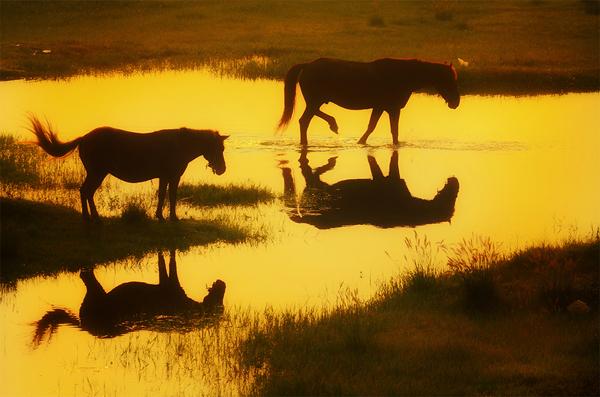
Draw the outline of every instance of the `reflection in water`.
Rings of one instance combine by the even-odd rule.
[[[412,195],[431,199],[451,174],[460,180],[460,199],[456,203],[451,225],[446,222],[419,227],[418,233],[433,242],[443,241],[450,246],[471,235],[492,236],[507,252],[541,242],[553,243],[569,237],[573,226],[582,234],[600,223],[600,179],[597,171],[600,142],[598,115],[599,93],[524,97],[462,97],[459,112],[448,110],[437,97],[421,94],[413,95],[402,118],[402,143],[399,167]],[[191,161],[182,181],[189,183],[237,184],[252,183],[263,185],[277,193],[282,190],[281,169],[272,165],[279,160],[297,159],[298,118],[292,119],[292,130],[285,134],[273,134],[274,121],[280,117],[282,82],[262,80],[239,80],[217,77],[203,71],[77,77],[66,81],[13,81],[0,83],[0,130],[29,141],[26,116],[29,111],[55,121],[63,139],[69,140],[100,125],[113,125],[127,130],[146,131],[184,125],[196,125],[231,133],[226,150],[228,172],[220,176],[206,172],[204,161]],[[44,315],[49,295],[52,302],[77,314],[86,290],[78,277],[63,272],[55,277],[20,280],[11,291],[0,291],[0,374],[3,395],[90,395],[94,394],[135,395],[203,395],[238,394],[218,365],[219,353],[225,351],[223,335],[240,330],[232,327],[201,328],[189,333],[135,332],[116,338],[97,338],[79,328],[62,327],[43,349],[29,350],[32,332],[29,322]],[[413,230],[400,228],[341,227],[324,231],[291,221],[280,210],[280,200],[257,208],[204,210],[191,213],[193,217],[214,219],[225,213],[233,219],[249,219],[272,230],[274,237],[264,244],[236,245],[219,244],[178,255],[177,270],[187,295],[201,302],[205,286],[220,278],[237,287],[227,291],[227,308],[239,307],[262,313],[266,306],[280,311],[290,307],[332,307],[340,284],[357,290],[363,300],[376,293],[377,280],[385,281],[406,269],[404,237],[412,238]],[[366,151],[375,156],[383,170],[389,159],[389,125],[381,122],[369,138],[370,148],[355,145],[369,120],[370,111],[348,111],[330,103],[321,107],[343,127],[342,135],[331,135],[327,124],[320,119],[311,122],[311,164],[320,165],[337,154],[337,166],[320,178],[330,184],[347,178],[372,178],[365,162]],[[101,213],[116,215],[114,204],[127,197],[155,197],[157,183],[127,184],[109,176],[110,189],[101,189],[96,193]],[[128,259],[94,270],[106,291],[125,281],[137,280],[154,283],[155,273]],[[71,189],[63,199],[59,188],[40,192],[15,192],[38,201],[62,202],[77,209]],[[207,383],[204,371],[210,366],[198,365],[203,359],[213,364],[218,385]],[[186,345],[183,358],[175,353],[174,341]],[[305,199],[298,204],[307,217],[311,211]],[[80,171],[67,173],[78,188]],[[299,178],[295,181],[299,194],[304,188]],[[303,97],[299,94],[297,106],[303,107]],[[155,328],[163,316],[153,318]],[[204,266],[195,266],[200,256]]]
[[[306,187],[298,203],[290,168],[282,168],[284,183],[284,200],[290,217],[294,222],[311,224],[320,229],[325,229],[349,225],[369,224],[384,228],[399,226],[414,226],[448,221],[452,218],[459,187],[458,178],[450,177],[441,191],[431,200],[420,199],[412,196],[404,180],[400,178],[398,163],[398,152],[394,151],[390,160],[388,177],[384,176],[374,157],[367,157],[373,179],[351,179],[343,180],[331,185],[321,181],[320,176],[336,166],[336,157],[331,157],[327,164],[313,170],[309,165],[306,150],[303,150],[299,159],[301,171],[306,183]]]
[[[194,301],[186,295],[179,282],[176,266],[175,253],[173,249],[170,253],[169,270],[168,274],[162,252],[158,256],[159,284],[151,284],[140,282],[126,282],[116,287],[107,293],[97,280],[92,270],[82,270],[80,276],[86,286],[86,293],[80,308],[79,318],[65,309],[54,309],[48,312],[35,324],[34,345],[39,345],[47,334],[49,340],[60,324],[67,324],[79,327],[93,335],[101,337],[112,337],[136,330],[148,329],[159,331],[183,330],[206,324],[207,320],[218,319],[223,311],[223,301],[226,285],[222,280],[216,280],[208,290],[208,293],[202,302]]]

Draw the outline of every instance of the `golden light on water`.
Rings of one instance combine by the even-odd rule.
[[[450,111],[441,98],[415,94],[400,117],[399,170],[413,196],[430,200],[452,175],[461,183],[452,221],[412,228],[381,229],[366,225],[323,230],[289,220],[280,200],[248,209],[189,210],[192,217],[227,216],[267,228],[271,235],[264,243],[235,245],[217,244],[178,254],[179,277],[187,294],[199,301],[212,281],[220,278],[228,284],[224,305],[231,310],[324,306],[334,304],[342,291],[356,289],[360,298],[369,298],[381,283],[409,267],[404,239],[416,234],[449,245],[474,235],[489,236],[508,251],[538,242],[560,240],[575,229],[581,234],[600,224],[599,127],[600,94],[573,94],[517,98],[464,96],[458,109]],[[191,163],[183,180],[221,184],[250,182],[263,185],[279,195],[283,192],[282,164],[290,168],[300,195],[305,185],[299,166],[297,118],[304,108],[299,92],[295,117],[286,132],[273,132],[282,110],[282,82],[241,80],[216,77],[206,72],[167,72],[126,76],[80,77],[65,81],[14,81],[0,83],[0,132],[27,139],[27,112],[49,119],[63,139],[71,139],[103,124],[140,132],[184,126],[217,129],[230,136],[225,155],[229,169],[222,177],[209,173],[202,158]],[[122,364],[118,355],[130,358],[128,349],[165,342],[166,336],[146,331],[102,341],[74,328],[60,327],[50,344],[31,350],[31,324],[54,305],[78,312],[85,289],[77,274],[60,274],[55,277],[19,281],[15,289],[2,294],[0,317],[3,329],[0,353],[0,371],[3,375],[3,391],[9,394],[86,394],[101,393],[102,386],[112,382],[114,391],[123,392],[127,386],[132,393],[145,390],[170,391],[192,384],[201,389],[187,372],[167,379],[161,363]],[[333,135],[322,120],[314,119],[309,130],[309,163],[314,169],[337,155],[337,165],[321,177],[327,183],[356,178],[371,178],[366,155],[373,155],[386,175],[391,153],[388,119],[382,117],[366,148],[355,144],[367,125],[369,111],[349,111],[329,104],[322,109],[337,118],[341,135]],[[125,281],[157,282],[156,255],[152,254],[139,261],[125,260],[96,268],[97,277],[107,291]],[[118,192],[142,191],[151,196],[157,183],[133,185],[113,181]],[[36,383],[17,375],[29,370],[36,372]],[[152,354],[140,353],[145,360]]]

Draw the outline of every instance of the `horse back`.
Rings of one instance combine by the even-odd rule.
[[[404,60],[382,59],[371,62],[360,62],[326,58],[322,58],[307,64],[298,79],[303,93],[308,102],[312,100],[325,103],[330,101],[350,109],[359,109],[372,108],[376,106],[386,107],[398,104],[405,104],[412,91],[410,74],[406,73],[413,62],[412,60]]]
[[[80,157],[86,169],[90,172],[109,173],[121,179],[131,182],[137,182],[160,177],[167,177],[173,174],[182,173],[189,160],[184,160],[180,154],[183,149],[178,130],[163,130],[150,133],[138,133],[107,127],[102,127],[94,130],[83,137],[79,146]]]

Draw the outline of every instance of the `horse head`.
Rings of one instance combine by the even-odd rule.
[[[460,95],[458,91],[457,82],[457,73],[455,69],[452,64],[448,65],[444,64],[443,66],[442,73],[436,85],[436,88],[438,92],[444,99],[448,105],[448,108],[455,109],[459,106],[460,102]]]
[[[229,136],[221,136],[218,132],[214,131],[211,138],[211,144],[207,148],[204,154],[205,159],[208,161],[208,165],[216,175],[222,175],[226,171],[226,167],[225,160],[223,155],[224,149],[224,142]]]
[[[208,293],[203,300],[204,309],[208,312],[218,310],[223,308],[223,301],[226,288],[226,284],[221,280],[216,280],[208,289]]]

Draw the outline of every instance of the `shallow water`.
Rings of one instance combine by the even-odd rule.
[[[456,177],[460,185],[451,221],[411,227],[379,228],[368,224],[321,229],[289,219],[298,212],[280,200],[251,209],[236,209],[236,219],[250,222],[270,232],[266,242],[236,245],[218,244],[176,254],[179,279],[188,296],[201,301],[209,284],[220,278],[227,283],[224,305],[230,316],[250,310],[259,312],[266,308],[327,307],[344,298],[349,290],[364,299],[372,295],[380,283],[410,267],[414,253],[404,241],[426,238],[433,243],[432,255],[442,267],[445,255],[434,247],[449,246],[471,236],[488,236],[506,252],[535,243],[560,240],[575,234],[585,234],[600,224],[600,184],[598,152],[600,148],[600,94],[572,94],[560,96],[522,97],[463,97],[459,109],[450,111],[439,97],[415,94],[400,117],[400,147],[391,148],[388,121],[383,116],[365,148],[355,143],[365,129],[370,112],[344,110],[330,104],[321,108],[337,118],[341,135],[329,133],[325,121],[314,119],[309,130],[309,150],[305,157],[312,169],[327,164],[329,158],[337,157],[335,166],[320,178],[328,184],[355,178],[371,178],[368,156],[374,157],[385,176],[393,153],[397,150],[399,173],[413,197],[431,200],[450,177]],[[173,72],[141,75],[75,78],[67,81],[9,82],[0,83],[0,132],[27,138],[27,111],[50,120],[63,139],[74,138],[98,126],[107,125],[139,132],[184,126],[216,129],[231,136],[226,145],[227,172],[219,177],[209,173],[202,158],[191,163],[183,180],[221,184],[250,182],[266,186],[278,195],[284,195],[283,168],[289,168],[299,196],[306,185],[299,164],[297,116],[304,106],[299,96],[296,115],[286,132],[273,132],[282,107],[282,83],[270,81],[243,81],[215,77],[205,72]],[[53,277],[22,280],[12,289],[0,292],[0,371],[3,394],[64,395],[162,394],[235,393],[237,385],[217,370],[202,372],[199,367],[222,363],[223,357],[205,346],[219,334],[211,328],[182,335],[175,332],[137,331],[113,338],[97,338],[75,327],[59,326],[51,340],[34,349],[31,344],[35,322],[55,306],[78,313],[86,289],[77,274],[59,274]],[[126,281],[159,282],[156,254],[139,260],[128,259],[99,266],[94,273],[106,291]],[[177,358],[165,353],[179,345],[205,352],[197,357]],[[115,182],[116,189],[152,191],[157,183],[131,185]],[[189,210],[188,215],[203,217],[203,210]]]

